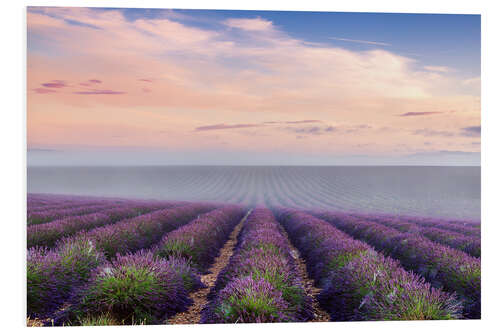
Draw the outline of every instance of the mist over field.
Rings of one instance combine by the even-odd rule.
[[[28,167],[28,192],[158,199],[223,202],[249,204],[262,204],[303,208],[326,208],[332,210],[384,213],[480,220],[480,167],[366,166],[336,166],[332,167],[294,166],[153,166],[149,167]]]

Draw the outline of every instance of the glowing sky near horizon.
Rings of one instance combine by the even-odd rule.
[[[293,163],[305,164],[313,154],[317,165],[336,157],[361,156],[377,158],[391,156],[464,156],[477,162],[480,150],[480,17],[476,15],[439,15],[282,12],[64,8],[60,7],[29,7],[27,15],[28,48],[27,53],[27,131],[28,153],[44,154],[48,160],[54,150],[73,154],[84,153],[98,160],[109,151],[136,161],[140,153],[165,151],[174,156],[191,156],[192,163],[207,164],[225,163],[230,156],[254,155],[260,164],[265,164],[273,154],[280,154],[280,163],[288,163],[286,156],[293,156]]]

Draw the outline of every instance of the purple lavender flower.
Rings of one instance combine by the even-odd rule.
[[[227,287],[221,290],[214,306],[212,319],[205,323],[253,323],[274,322],[293,321],[287,310],[288,304],[283,298],[281,292],[275,289],[272,284],[262,278],[256,279],[249,277],[244,278],[236,278],[227,285]]]
[[[93,272],[89,282],[78,292],[72,307],[67,310],[67,315],[70,320],[71,324],[79,324],[87,322],[92,318],[104,315],[108,316],[116,322],[126,324],[160,324],[169,316],[179,311],[184,311],[192,302],[188,296],[188,292],[184,286],[182,275],[190,270],[186,263],[177,259],[170,261],[156,256],[151,252],[140,251],[134,254],[123,256],[119,254],[109,263],[101,266]],[[196,276],[191,278],[196,281]]]
[[[241,207],[235,206],[228,206],[207,213],[185,225],[165,235],[158,246],[155,251],[156,254],[166,258],[173,257],[180,257],[189,259],[194,266],[201,271],[205,271],[210,266],[217,254],[219,250],[223,245],[236,225],[243,217],[245,212]]]

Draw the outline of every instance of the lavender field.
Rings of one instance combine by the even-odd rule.
[[[488,317],[481,303],[482,218],[481,213],[481,90],[482,11],[450,10],[461,14],[387,11],[337,12],[327,9],[297,10],[197,9],[25,6],[26,76],[25,151],[27,206],[26,218],[27,326],[69,326],[219,324],[301,322],[468,320]]]
[[[285,206],[301,209],[319,209],[398,215],[480,221],[481,169],[477,167],[373,166],[196,166],[120,167],[52,167],[28,167],[28,193],[52,193],[171,200],[210,201],[249,205]]]
[[[481,226],[478,219],[455,219],[420,217],[399,214],[355,212],[318,204],[318,195],[297,208],[299,197],[271,196],[279,190],[275,183],[269,185],[272,190],[259,196],[252,192],[244,194],[240,186],[234,184],[235,203],[212,200],[161,200],[29,193],[27,200],[27,316],[29,326],[230,323],[396,320],[476,319],[481,317]],[[229,185],[214,184],[215,188]]]

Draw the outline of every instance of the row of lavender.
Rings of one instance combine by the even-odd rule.
[[[58,205],[73,204],[78,203],[79,201],[94,200],[98,200],[94,197],[90,197],[69,195],[52,194],[32,193],[28,193],[27,198],[27,206],[28,210]]]
[[[326,221],[355,238],[366,242],[382,252],[400,261],[405,268],[419,274],[434,286],[450,292],[456,292],[464,307],[463,315],[467,318],[479,318],[481,303],[481,276],[480,259],[446,245],[434,242],[417,232],[403,232],[383,224],[342,214],[327,212],[315,213],[316,216]]]
[[[240,233],[239,240],[229,263],[219,274],[215,285],[209,295],[210,301],[203,310],[201,323],[241,323],[297,321],[307,321],[313,318],[312,304],[311,299],[304,290],[303,283],[298,272],[285,232],[275,219],[271,211],[263,208],[256,208],[248,217]]]
[[[29,249],[27,255],[28,315],[32,316],[45,317],[52,315],[71,295],[74,289],[82,285],[90,278],[92,270],[119,254],[124,254],[148,247],[159,241],[164,233],[171,231],[199,215],[216,207],[211,205],[201,204],[193,204],[170,209],[164,209],[119,222],[114,224],[80,232],[73,236],[66,237],[58,241],[52,250],[45,247],[34,247]]]
[[[126,203],[128,200],[114,200],[92,199],[87,199],[85,200],[81,199],[79,200],[68,200],[61,202],[57,202],[45,205],[37,206],[29,205],[27,208],[28,215],[35,213],[60,209],[75,208],[96,205],[109,204],[113,204]]]
[[[327,309],[333,320],[404,320],[447,319],[462,318],[462,307],[460,301],[454,295],[433,287],[419,276],[402,268],[398,262],[379,253],[365,243],[354,239],[328,223],[303,212],[282,209],[276,211],[276,215],[285,228],[293,243],[299,250],[306,261],[309,274],[323,290],[318,298],[323,308]]]
[[[353,214],[353,216],[375,221],[391,220],[405,223],[409,223],[416,226],[426,228],[431,227],[439,229],[446,230],[462,234],[468,236],[480,238],[481,234],[480,222],[461,221],[445,220],[441,219],[418,217],[396,216],[384,214],[372,215],[365,215]]]
[[[114,207],[102,209],[95,213],[74,216],[70,216],[55,220],[51,222],[41,224],[29,225],[27,229],[27,244],[28,248],[35,246],[40,246],[53,247],[59,239],[72,235],[80,231],[87,230],[106,225],[115,223],[123,219],[138,216],[153,211],[161,209],[170,208],[177,206],[186,205],[186,203],[178,202],[158,203],[160,202],[130,202],[125,205],[118,205]]]
[[[190,205],[187,211],[181,207],[159,212],[140,226],[132,221],[126,223],[114,233],[106,232],[111,228],[122,224],[100,228],[105,237],[97,237],[98,232],[93,232],[75,238],[90,240],[91,245],[95,242],[97,250],[104,259],[92,268],[83,283],[73,284],[68,298],[71,305],[57,314],[55,323],[76,325],[103,324],[160,323],[176,312],[185,310],[191,301],[188,293],[202,286],[198,270],[211,262],[235,225],[243,217],[244,209],[234,206],[228,206],[208,212],[193,220],[197,213],[215,208],[205,205]],[[118,234],[116,238],[128,244],[122,249],[103,240],[112,234]],[[153,236],[151,232],[155,227],[150,225],[163,224],[163,231],[157,230],[157,236]],[[130,236],[131,225],[136,225],[135,232],[136,238]]]
[[[44,224],[54,220],[66,217],[98,212],[102,210],[119,207],[123,207],[135,203],[131,202],[100,202],[90,201],[85,203],[72,204],[68,206],[58,207],[59,208],[44,209],[33,211],[28,211],[27,216],[27,224],[30,225]]]
[[[413,218],[397,218],[389,216],[376,216],[359,216],[359,218],[379,223],[389,227],[394,228],[402,232],[407,232],[421,235],[435,242],[449,246],[456,249],[461,250],[475,257],[481,257],[481,245],[480,230],[475,227],[460,225],[455,223],[429,219],[425,220],[420,220]],[[339,217],[346,214],[335,213]]]

